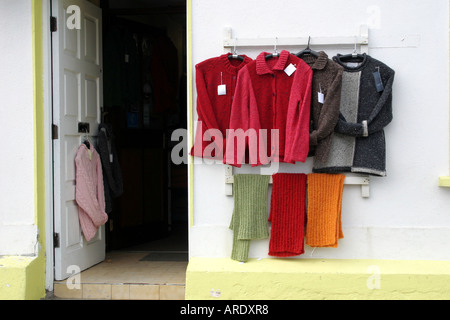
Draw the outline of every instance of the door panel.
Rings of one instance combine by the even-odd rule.
[[[102,48],[101,37],[101,9],[84,0],[52,0],[52,15],[57,18],[57,31],[52,33],[53,73],[53,114],[54,122],[59,128],[58,139],[54,140],[54,231],[59,234],[59,247],[55,247],[55,280],[63,280],[72,275],[73,266],[81,271],[104,260],[105,256],[105,246],[104,225],[99,229],[96,236],[91,241],[87,242],[82,234],[78,216],[78,209],[75,199],[75,156],[79,147],[83,142],[85,134],[78,132],[78,122],[89,122],[90,130],[90,140],[95,141],[99,122],[102,102],[102,77],[101,70],[102,66],[101,53]],[[66,20],[74,14],[66,11],[69,5],[76,5],[80,8],[81,16],[81,29],[69,29],[66,25]]]

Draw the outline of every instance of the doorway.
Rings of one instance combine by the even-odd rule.
[[[184,164],[174,165],[170,158],[172,145],[171,134],[174,130],[187,127],[186,78],[186,1],[123,1],[105,0],[100,3],[103,14],[103,97],[102,123],[110,125],[113,130],[122,174],[123,192],[117,197],[111,197],[110,218],[106,226],[106,241],[107,251],[134,247],[145,248],[144,243],[156,243],[175,234],[180,241],[178,249],[187,249],[187,168]],[[180,232],[186,236],[184,240],[179,236]]]
[[[175,165],[170,158],[172,146],[171,135],[174,130],[187,127],[186,46],[186,1],[101,0],[92,2],[102,9],[103,104],[101,108],[100,127],[106,127],[113,143],[115,163],[119,163],[116,188],[110,187],[105,194],[108,220],[104,228],[106,258],[100,263],[81,272],[81,281],[87,281],[85,293],[89,294],[89,284],[110,285],[109,298],[116,284],[128,285],[128,297],[132,299],[132,287],[139,292],[147,284],[154,297],[155,286],[163,286],[175,281],[175,285],[181,286],[184,282],[178,278],[181,271],[185,275],[188,253],[188,197],[187,168],[185,164]],[[55,283],[55,294],[61,289],[63,297],[66,293],[65,283]],[[103,280],[100,274],[110,274]],[[124,277],[132,272],[132,278]],[[164,287],[171,293],[169,287]]]
[[[185,164],[175,165],[170,158],[172,146],[171,134],[174,130],[187,127],[186,76],[186,1],[134,1],[104,0],[99,2],[103,15],[103,96],[102,123],[109,125],[114,133],[117,153],[120,163],[123,188],[118,196],[110,195],[109,219],[106,225],[106,252],[118,251],[151,252],[181,253],[187,260],[188,201],[187,190],[187,168]]]

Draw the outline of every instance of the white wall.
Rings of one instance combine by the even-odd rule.
[[[2,137],[0,163],[0,255],[30,255],[35,253],[37,238],[37,229],[35,225],[34,179],[33,96],[32,34],[31,15],[31,1],[23,0],[1,0],[0,6],[0,137]]]
[[[358,34],[360,25],[369,24],[369,55],[384,62],[396,71],[393,98],[394,119],[385,130],[387,145],[387,177],[371,177],[370,198],[362,198],[359,187],[346,185],[344,189],[342,214],[344,237],[337,248],[317,248],[314,252],[307,246],[303,258],[450,260],[450,189],[438,187],[438,177],[449,173],[449,99],[448,0],[425,1],[421,0],[344,0],[301,1],[297,0],[263,1],[258,0],[246,1],[192,0],[192,65],[223,53],[223,29],[231,26],[234,38],[263,38],[311,36],[345,36]],[[233,198],[225,195],[224,169],[222,165],[194,164],[193,210],[194,224],[190,231],[190,256],[227,257],[231,255],[232,233],[228,228],[233,209]],[[268,240],[252,241],[249,257],[267,257]],[[304,164],[282,165],[279,172],[311,172],[311,160]],[[312,48],[316,50],[323,49],[331,56],[337,53],[351,53],[351,48]],[[260,51],[272,51],[273,47],[250,50],[243,48],[238,51],[255,58]],[[303,48],[279,48],[297,52]],[[256,172],[246,168],[235,172]],[[194,109],[196,96],[194,83]]]

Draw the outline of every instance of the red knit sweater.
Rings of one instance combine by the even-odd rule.
[[[244,149],[248,147],[252,167],[274,161],[293,163],[297,161],[305,162],[309,149],[309,134],[312,70],[303,60],[283,50],[278,58],[274,57],[266,60],[267,51],[260,53],[256,59],[245,66],[239,73],[232,108],[230,120],[230,129],[235,130],[235,137],[232,131],[228,132],[226,156],[224,162],[239,167],[244,161]],[[272,143],[271,129],[278,129],[278,145]],[[284,70],[291,65],[297,69],[289,76]],[[236,134],[238,129],[249,135],[245,138]],[[245,148],[240,143],[245,140]],[[265,128],[267,132],[260,130]],[[278,146],[278,154],[275,153]],[[254,131],[256,135],[251,136]]]
[[[207,130],[212,129],[218,129],[225,140],[227,131],[229,123],[232,101],[235,93],[238,71],[247,64],[253,60],[243,54],[244,60],[232,59],[228,59],[229,53],[220,56],[208,59],[196,65],[197,112],[198,114],[198,120],[194,144],[191,150],[191,155],[199,157],[204,157],[218,159],[222,160],[223,154],[223,150],[226,146],[226,141],[221,139],[213,143],[209,140],[215,140],[215,137],[208,135]],[[218,95],[218,86],[222,84],[226,85],[226,95]],[[207,146],[209,146],[208,151],[204,152]],[[221,151],[217,155],[215,150]]]

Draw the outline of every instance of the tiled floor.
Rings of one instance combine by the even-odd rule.
[[[78,278],[74,277],[68,282],[67,280],[54,283],[54,290],[53,294],[56,298],[65,299],[150,300],[183,300],[185,291],[185,279],[188,261],[140,261],[151,252],[187,252],[187,228],[181,225],[181,230],[174,231],[170,237],[135,246],[124,250],[107,252],[105,261],[82,272]]]
[[[119,251],[108,253],[105,261],[82,272],[79,279],[80,284],[77,286],[66,281],[55,282],[54,287],[54,295],[59,298],[80,299],[129,299],[136,300],[140,299],[149,300],[180,300],[184,299],[186,269],[187,265],[187,261],[139,261],[150,252],[140,252]]]

